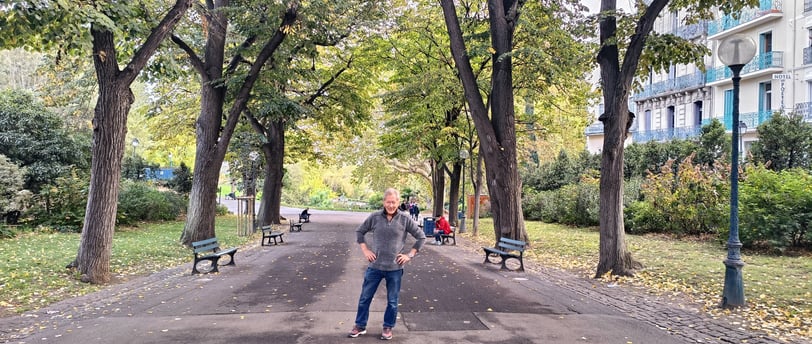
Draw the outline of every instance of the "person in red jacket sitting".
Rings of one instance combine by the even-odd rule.
[[[451,227],[449,223],[445,218],[448,214],[448,210],[444,210],[443,215],[438,218],[435,223],[434,236],[435,240],[434,245],[442,245],[442,235],[447,235],[451,233]]]

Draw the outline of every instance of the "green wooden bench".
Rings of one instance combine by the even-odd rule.
[[[284,233],[281,231],[276,230],[276,226],[267,225],[262,227],[262,235],[261,246],[269,246],[271,245],[271,239],[274,245],[278,245],[280,243],[278,242],[285,243],[282,237]],[[267,240],[267,245],[266,244],[266,238]]]
[[[229,256],[229,261],[226,265],[235,265],[234,258],[237,248],[221,249],[217,238],[214,237],[209,239],[193,242],[192,247],[194,251],[194,257],[192,274],[198,274],[202,272],[198,269],[198,263],[206,260],[210,262],[210,268],[205,272],[218,272],[219,259],[224,256]]]
[[[290,232],[298,231],[301,232],[302,228],[303,222],[295,222],[291,219],[289,220],[290,226]]]
[[[526,247],[526,242],[502,237],[497,244],[497,248],[491,247],[482,247],[485,252],[485,263],[501,264],[501,270],[509,270],[505,262],[509,259],[517,259],[519,262],[519,267],[514,271],[524,271],[523,260],[523,253]],[[492,262],[491,259],[492,258],[500,257],[502,261],[496,262]]]

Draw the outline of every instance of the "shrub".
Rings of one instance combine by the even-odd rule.
[[[756,167],[749,169],[740,191],[740,239],[745,246],[760,246],[781,251],[791,247],[809,247],[812,237],[809,227],[812,222],[812,175],[801,169],[786,170],[779,172],[771,171],[764,167]]]
[[[186,199],[182,196],[174,192],[168,191],[159,191],[142,182],[136,182],[129,180],[122,180],[117,217],[117,224],[130,224],[140,221],[150,221],[173,220],[182,214],[187,204]]]
[[[218,216],[222,216],[230,214],[228,213],[230,212],[228,207],[222,204],[217,204],[216,209],[216,215]]]
[[[9,161],[4,155],[0,154],[0,215],[4,215],[8,212],[22,210],[19,203],[15,200],[18,198],[18,194],[23,188],[25,169],[22,169],[15,164]]]
[[[665,164],[659,174],[650,174],[642,186],[643,204],[637,202],[630,206],[629,211],[630,223],[628,227],[630,231],[639,233],[654,232],[695,235],[702,234],[716,234],[727,225],[727,205],[728,186],[725,182],[725,175],[718,172],[723,169],[704,169],[692,163],[693,154],[685,159],[678,167],[678,173],[673,173],[672,160]]]
[[[26,215],[32,224],[50,226],[61,232],[80,232],[82,227],[88,195],[89,176],[73,168],[68,175],[56,178],[52,183],[43,187],[38,194],[34,195],[32,207]]]
[[[525,195],[522,206],[525,218],[532,220],[540,220],[544,222],[590,226],[598,224],[599,206],[599,192],[598,181],[592,178],[583,178],[581,183],[566,185],[556,190],[536,191],[529,190]]]

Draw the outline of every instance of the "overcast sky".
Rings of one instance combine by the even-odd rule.
[[[580,2],[589,8],[591,13],[599,12],[600,4],[601,0],[580,0]],[[618,8],[626,9],[627,10],[632,8],[633,0],[616,0]]]

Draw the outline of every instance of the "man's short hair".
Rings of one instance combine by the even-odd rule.
[[[398,190],[394,188],[389,188],[384,191],[384,198],[385,198],[390,195],[394,195],[396,199],[400,200],[400,195]]]

